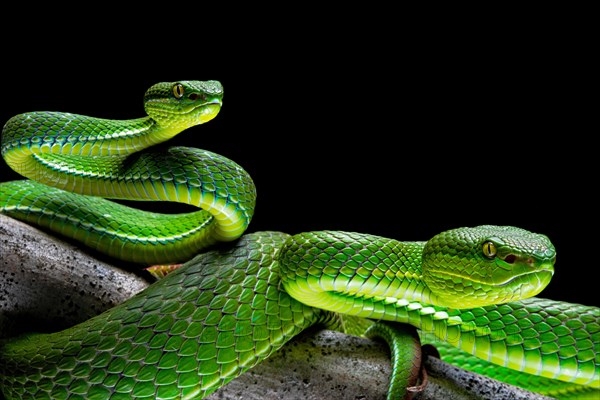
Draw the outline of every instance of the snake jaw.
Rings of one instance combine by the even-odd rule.
[[[530,285],[521,285],[521,294],[518,298],[527,298],[535,296],[541,292],[549,283],[553,275],[553,269],[551,270],[538,271],[537,273],[530,274],[531,278],[529,284]],[[535,281],[532,280],[535,279]]]
[[[512,246],[503,246],[499,247],[496,265],[502,272],[493,271],[490,273],[497,277],[495,283],[492,275],[490,278],[491,286],[498,288],[505,288],[510,291],[512,287],[515,293],[509,300],[515,300],[535,296],[540,292],[549,284],[554,272],[555,255],[554,248],[546,248],[544,247],[527,252],[518,253],[513,251]]]
[[[215,117],[219,112],[221,108],[221,101],[214,101],[216,102],[204,103],[194,107],[193,111],[200,109],[200,117],[201,123],[207,122]]]
[[[493,286],[506,295],[498,298],[498,303],[503,303],[532,297],[538,294],[550,283],[554,271],[551,265],[549,269],[541,269],[524,273],[513,277],[505,282],[497,284]]]

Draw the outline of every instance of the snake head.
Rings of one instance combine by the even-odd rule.
[[[146,113],[162,127],[173,127],[181,130],[212,120],[218,113],[222,105],[223,87],[218,81],[179,81],[177,82],[163,82],[155,84],[148,89],[144,97],[144,105]]]
[[[508,302],[535,296],[545,288],[553,275],[556,256],[555,249],[547,236],[530,232],[517,227],[485,225],[471,228],[460,228],[447,231],[435,236],[426,243],[423,252],[423,279],[441,305],[445,305],[455,308],[467,308]]]

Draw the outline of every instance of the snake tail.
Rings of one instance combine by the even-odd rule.
[[[392,369],[388,391],[387,400],[401,399],[411,399],[415,393],[411,392],[418,386],[421,373],[421,365],[422,359],[420,339],[415,328],[405,324],[393,324],[386,322],[377,322],[367,329],[363,336],[373,339],[379,339],[385,342],[389,346],[390,350]]]

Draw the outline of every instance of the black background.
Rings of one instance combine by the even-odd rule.
[[[286,27],[285,19],[269,27],[243,26],[229,43],[216,40],[228,31],[190,23],[168,32],[145,29],[130,37],[110,38],[101,33],[78,43],[78,36],[89,28],[83,23],[60,32],[40,31],[33,42],[13,32],[5,47],[2,64],[1,122],[20,112],[54,110],[118,119],[144,117],[142,99],[146,88],[159,81],[219,79],[225,88],[223,108],[214,120],[183,132],[170,143],[204,148],[233,159],[249,172],[258,187],[257,209],[249,231],[278,230],[293,233],[309,230],[334,229],[357,231],[406,240],[426,240],[443,229],[484,224],[513,225],[549,235],[557,249],[556,272],[551,285],[539,296],[600,306],[596,292],[598,248],[593,222],[598,218],[594,191],[598,181],[591,129],[584,121],[591,116],[591,106],[585,99],[590,78],[587,52],[576,44],[574,32],[552,24],[531,29],[526,25],[449,24],[434,30],[434,24],[405,27],[400,24],[376,23],[369,29],[350,23],[333,29],[325,20]],[[0,161],[0,181],[19,178]],[[172,40],[159,44],[157,37],[169,33]],[[113,31],[126,23],[114,22]]]

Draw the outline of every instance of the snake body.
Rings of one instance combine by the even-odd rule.
[[[111,120],[58,112],[34,112],[16,115],[6,123],[2,132],[1,152],[7,163],[17,172],[35,181],[5,183],[0,198],[4,213],[51,229],[69,237],[84,241],[86,245],[120,259],[145,264],[187,261],[201,249],[217,241],[235,240],[246,230],[254,212],[256,193],[252,179],[239,165],[220,155],[195,148],[175,147],[132,154],[167,140],[188,127],[208,122],[217,115],[221,106],[223,91],[220,82],[183,81],[176,83],[158,83],[147,90],[144,101],[147,117],[130,120]],[[104,200],[104,198],[174,201],[198,206],[200,210],[191,214],[171,215],[144,212]],[[51,214],[43,209],[48,202],[56,203],[59,209]],[[84,199],[69,192],[97,196],[94,200]],[[47,185],[63,190],[48,191]],[[96,201],[95,206],[88,206],[89,201]]]
[[[404,242],[361,233],[325,231],[289,235],[281,232],[260,232],[242,235],[253,216],[256,189],[245,170],[226,158],[203,150],[182,148],[136,152],[167,139],[181,131],[214,118],[220,109],[223,91],[220,83],[190,81],[155,84],[144,97],[148,117],[127,121],[114,121],[63,113],[38,112],[16,115],[4,125],[1,152],[10,166],[30,179],[0,184],[0,212],[42,226],[118,258],[142,264],[169,263],[191,260],[121,305],[64,331],[47,334],[30,334],[0,343],[0,388],[7,398],[87,398],[91,399],[148,398],[203,398],[260,362],[306,328],[318,324],[354,334],[382,336],[395,345],[397,323],[418,327],[421,338],[435,337],[498,367],[496,377],[527,387],[527,381],[545,380],[542,392],[564,396],[574,393],[598,393],[600,378],[600,312],[597,308],[532,297],[545,288],[552,275],[556,251],[547,237],[512,227],[485,226],[459,228],[440,233],[426,242]],[[133,210],[100,197],[128,199],[137,198],[186,202],[204,209],[196,212],[170,216]],[[402,365],[395,364],[389,396],[396,396]],[[449,355],[460,365],[474,365],[470,358]]]

